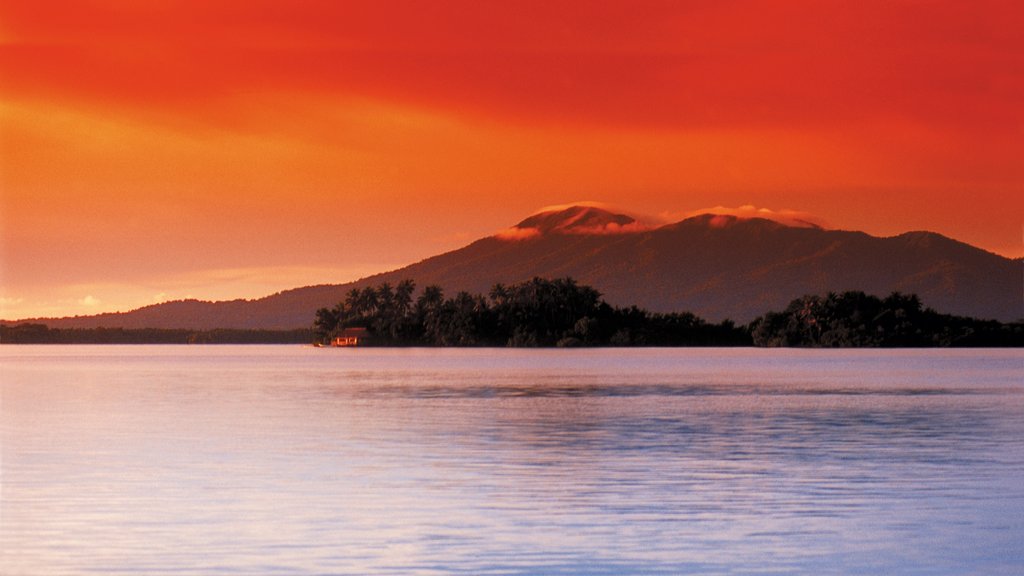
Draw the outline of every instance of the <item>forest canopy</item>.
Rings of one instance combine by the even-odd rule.
[[[538,278],[508,286],[496,283],[487,296],[461,292],[447,299],[439,286],[427,286],[415,299],[416,285],[407,279],[394,286],[384,283],[350,291],[345,300],[333,308],[318,310],[313,329],[323,343],[347,328],[366,328],[372,345],[560,347],[565,346],[706,346],[871,347],[1024,346],[1024,324],[972,319],[941,314],[923,307],[918,296],[894,293],[883,299],[855,291],[797,298],[782,312],[770,312],[746,326],[736,326],[729,319],[715,325],[688,312],[654,313],[635,307],[614,307],[605,302],[598,291],[568,278],[550,280]]]
[[[427,286],[414,301],[415,283],[407,279],[394,286],[387,283],[350,291],[345,300],[333,308],[317,310],[314,329],[320,339],[326,342],[346,328],[361,327],[368,329],[374,345],[559,347],[588,346],[731,346],[751,344],[748,332],[728,321],[713,325],[689,313],[658,314],[634,307],[616,308],[603,301],[599,292],[570,278],[550,280],[535,278],[525,282],[509,285],[495,284],[487,296],[462,292],[447,298],[439,286]]]
[[[993,320],[983,320],[947,315],[923,307],[918,296],[896,292],[883,299],[857,291],[820,296],[810,295],[793,300],[784,311],[767,313],[750,324],[753,345],[771,347],[972,347],[1016,347],[1024,345],[1024,322],[1004,324]]]
[[[139,329],[111,328],[53,328],[37,323],[25,323],[14,325],[0,325],[0,343],[9,344],[269,344],[310,343],[314,333],[308,329],[282,330],[218,329],[208,330],[143,328]]]

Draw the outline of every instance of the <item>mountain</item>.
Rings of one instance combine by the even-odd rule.
[[[638,225],[635,219],[627,215],[615,214],[605,210],[594,207],[582,206],[569,206],[571,207],[549,211],[543,211],[533,215],[516,225],[513,229],[520,232],[526,231],[525,237],[542,234],[593,234],[616,233],[623,231],[629,226]]]
[[[55,327],[276,328],[309,327],[316,309],[335,305],[350,289],[413,278],[419,287],[438,283],[449,295],[460,290],[486,294],[494,283],[512,283],[535,277],[572,277],[599,290],[612,305],[636,305],[654,311],[691,311],[713,322],[728,318],[745,323],[770,310],[781,310],[793,299],[802,295],[857,290],[883,296],[895,291],[918,294],[925,305],[944,313],[1010,321],[1024,318],[1024,275],[1021,260],[1012,260],[931,232],[910,232],[885,239],[854,231],[828,230],[812,225],[790,226],[772,220],[707,214],[660,227],[646,227],[631,217],[592,206],[574,206],[535,214],[501,233],[411,265],[346,284],[310,286],[281,292],[261,299],[220,302],[178,301],[144,307],[130,312],[71,318],[32,320]]]

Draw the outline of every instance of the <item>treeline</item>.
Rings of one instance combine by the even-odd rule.
[[[747,330],[728,321],[714,325],[689,313],[658,314],[634,307],[622,308],[612,307],[601,299],[600,293],[591,287],[579,285],[571,278],[551,280],[536,278],[508,286],[496,284],[487,296],[460,292],[447,299],[439,286],[428,286],[414,300],[415,284],[411,280],[353,290],[334,308],[322,308],[316,312],[314,329],[319,340],[326,343],[347,328],[361,327],[369,330],[371,344],[385,346],[503,346],[526,347],[619,346],[750,346],[751,340]]]
[[[614,307],[603,301],[598,291],[568,278],[552,280],[538,278],[509,286],[496,284],[487,296],[462,292],[447,298],[438,286],[428,286],[417,296],[413,280],[352,290],[336,307],[317,310],[313,329],[277,330],[218,329],[210,330],[95,328],[50,328],[42,324],[0,325],[0,344],[270,344],[328,342],[348,328],[366,328],[370,338],[365,342],[379,346],[493,346],[536,347],[609,346],[741,346],[790,347],[1024,347],[1024,322],[1007,323],[946,315],[924,307],[917,296],[894,293],[883,299],[860,292],[830,293],[824,296],[805,296],[792,301],[784,311],[768,313],[744,327],[728,321],[712,324],[690,313],[654,313],[635,307]]]
[[[281,330],[220,329],[206,330],[174,329],[77,328],[50,328],[42,324],[21,324],[17,325],[0,325],[0,343],[5,344],[288,344],[308,344],[314,337],[312,329]]]
[[[1024,347],[1024,322],[1007,323],[946,315],[924,307],[917,296],[894,293],[883,299],[860,292],[852,291],[838,294],[830,293],[825,296],[806,296],[792,301],[784,311],[768,313],[754,321],[749,327],[754,346],[771,347]]]
[[[1005,323],[946,315],[924,307],[917,296],[894,293],[884,299],[855,291],[797,298],[783,312],[770,312],[746,326],[736,326],[729,320],[714,325],[690,313],[654,313],[635,307],[613,307],[602,300],[599,292],[570,278],[551,280],[537,278],[517,285],[495,285],[487,296],[462,292],[446,299],[441,288],[429,285],[414,300],[415,284],[411,280],[352,290],[336,307],[318,309],[313,327],[318,340],[325,343],[348,328],[367,328],[372,346],[507,346],[520,347],[583,346],[719,346],[810,347],[1024,347],[1024,323]]]

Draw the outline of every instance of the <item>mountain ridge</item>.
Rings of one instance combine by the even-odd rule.
[[[931,231],[911,231],[888,237],[875,237],[863,232],[788,225],[766,218],[705,214],[657,227],[642,225],[635,218],[593,206],[572,206],[532,215],[510,229],[403,267],[342,284],[321,284],[290,289],[257,299],[222,301],[180,300],[146,306],[129,312],[74,317],[18,320],[62,327],[187,328],[257,328],[280,329],[308,327],[317,308],[333,306],[352,289],[410,278],[420,287],[436,283],[449,292],[487,293],[494,283],[514,283],[538,276],[551,278],[569,276],[600,291],[611,304],[635,305],[658,312],[689,311],[714,322],[728,318],[743,323],[767,312],[784,308],[792,299],[805,295],[856,290],[883,296],[895,291],[918,294],[924,304],[941,312],[1007,321],[1024,318],[1024,279],[1020,259],[1012,260]]]

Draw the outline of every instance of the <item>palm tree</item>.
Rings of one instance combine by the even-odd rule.
[[[314,323],[314,330],[318,340],[323,341],[327,339],[338,327],[339,318],[333,309],[321,308],[316,311]]]
[[[440,344],[442,312],[444,302],[443,291],[438,285],[431,285],[426,287],[416,302],[416,317],[419,323],[423,328],[425,340],[429,343]]]
[[[415,290],[415,282],[410,279],[404,279],[398,283],[395,289],[394,300],[395,309],[398,314],[405,317],[410,312],[412,301],[412,295]]]

